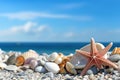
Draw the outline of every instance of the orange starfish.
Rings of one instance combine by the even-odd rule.
[[[88,59],[88,62],[85,67],[81,73],[81,77],[82,76],[86,73],[88,69],[94,65],[99,69],[100,69],[104,66],[102,65],[106,65],[112,67],[116,69],[118,69],[118,66],[110,61],[106,59],[103,57],[112,46],[112,43],[111,43],[106,47],[102,50],[100,51],[97,50],[95,42],[93,38],[91,40],[91,51],[89,52],[84,51],[80,50],[76,50],[77,53],[79,53]]]

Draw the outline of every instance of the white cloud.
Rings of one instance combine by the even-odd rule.
[[[6,36],[6,35],[16,35],[20,33],[20,34],[25,34],[25,33],[28,33],[29,34],[29,33],[36,34],[42,32],[48,28],[46,25],[41,25],[40,27],[37,23],[34,23],[34,22],[27,22],[27,23],[25,23],[24,25],[13,26],[8,29],[5,30],[0,30],[0,34],[1,36]],[[31,35],[31,34],[30,35]]]
[[[0,13],[1,18],[2,17],[6,17],[10,19],[14,19],[23,20],[27,20],[39,18],[52,18],[65,19],[78,20],[90,20],[93,18],[90,16],[76,16],[65,14],[53,14],[49,13],[37,12],[17,12],[15,13]]]

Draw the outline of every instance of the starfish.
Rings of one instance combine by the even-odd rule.
[[[112,42],[106,47],[103,49],[99,51],[97,50],[95,42],[93,38],[91,40],[91,48],[90,52],[88,52],[80,50],[77,50],[75,51],[88,59],[88,62],[83,70],[80,75],[82,76],[85,75],[85,74],[89,68],[95,65],[98,69],[99,69],[103,68],[103,65],[108,65],[106,66],[112,67],[116,69],[118,69],[118,66],[112,62],[104,58],[104,55],[108,52],[106,51],[110,51],[109,50],[112,46]]]

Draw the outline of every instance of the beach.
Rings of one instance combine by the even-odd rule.
[[[119,70],[117,70],[113,68],[107,67],[102,68],[104,69],[99,70],[94,66],[89,69],[84,76],[80,76],[80,74],[83,69],[76,69],[77,73],[78,74],[73,74],[73,73],[71,74],[70,72],[64,73],[62,74],[58,72],[56,73],[51,71],[47,71],[47,72],[40,68],[40,71],[39,69],[35,70],[36,66],[34,68],[26,66],[22,67],[24,66],[16,66],[14,62],[13,59],[14,61],[15,56],[14,57],[10,57],[13,56],[15,54],[17,56],[21,55],[22,54],[29,53],[30,55],[31,51],[33,53],[35,52],[36,54],[36,51],[29,49],[31,50],[26,51],[25,53],[15,52],[16,51],[5,52],[1,50],[1,53],[0,54],[2,59],[1,60],[1,61],[5,61],[0,63],[0,64],[1,69],[0,72],[0,80],[118,80],[120,79],[120,75]],[[46,60],[45,57],[51,55],[51,54],[47,55],[49,54],[39,54],[39,58],[41,58],[38,60]],[[4,63],[8,66],[10,67],[6,68],[4,68],[6,67],[2,65],[4,64],[1,64],[2,63]],[[120,65],[120,58],[119,58],[116,64]],[[5,60],[5,55],[7,55],[8,56],[6,61]],[[56,68],[55,67],[53,68],[52,69],[52,70]],[[7,61],[9,58],[10,61]],[[112,52],[108,52],[108,54],[110,53]],[[40,67],[43,65],[39,65]],[[54,53],[56,52],[51,53],[53,54]],[[36,65],[35,62],[34,64]],[[46,66],[42,67],[43,68]],[[13,62],[11,62],[12,60]],[[7,63],[5,62],[9,62]],[[12,68],[11,66],[12,64]]]

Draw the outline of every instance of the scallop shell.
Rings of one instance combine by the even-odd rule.
[[[14,53],[13,55],[11,55],[8,59],[6,63],[8,64],[6,65],[12,65],[16,63],[15,59],[16,61],[16,57]]]
[[[66,65],[66,70],[70,73],[75,75],[76,73],[77,75],[77,72],[74,67],[74,65],[73,65],[69,62],[67,62]]]
[[[112,52],[111,55],[115,54],[119,54],[120,56],[120,47],[115,47]]]
[[[36,54],[38,53],[33,50],[28,50],[30,51],[26,52],[23,54],[22,55],[26,61],[27,58],[32,58],[30,57],[35,58],[37,59],[39,56],[40,55]]]
[[[78,53],[77,53],[75,54],[74,54],[70,60],[70,62],[74,65],[76,69],[80,69],[84,68],[88,61],[85,57]],[[81,50],[85,51],[90,52],[90,49],[91,45],[89,44],[85,46],[80,49]],[[96,48],[97,46],[98,51],[104,49],[105,48],[104,45],[103,45],[100,43],[96,43]],[[107,59],[107,53],[104,57]]]

